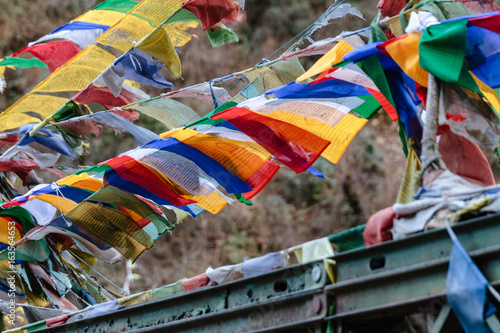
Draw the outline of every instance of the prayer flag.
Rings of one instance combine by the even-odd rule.
[[[237,2],[233,0],[188,0],[181,6],[195,14],[202,23],[203,32],[207,30],[207,29],[216,27],[222,20],[235,21],[240,8]]]
[[[26,47],[19,51],[13,54],[12,57],[17,57],[22,54],[27,52],[30,53],[37,58],[47,65],[48,69],[53,72],[67,62],[77,54],[80,52],[80,48],[74,43],[68,40],[63,40],[59,41],[55,41]]]
[[[246,108],[236,107],[232,108],[212,116],[212,120],[224,119],[246,134],[272,154],[281,162],[289,167],[297,173],[306,171],[317,159],[330,143],[329,141],[323,139],[312,133],[294,125],[256,113]],[[241,194],[246,191],[240,191]]]
[[[150,33],[135,44],[135,48],[140,50],[159,60],[165,64],[174,78],[179,78],[181,75],[181,65],[180,60],[169,36],[164,26],[158,26]]]
[[[81,49],[83,49],[96,39],[105,31],[111,26],[107,25],[97,24],[93,23],[80,21],[72,21],[56,29],[50,33],[42,37],[35,41],[28,44],[28,46],[32,46],[43,42],[52,40],[57,39],[61,39],[68,40],[72,42],[77,45]]]

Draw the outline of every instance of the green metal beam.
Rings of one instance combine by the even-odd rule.
[[[443,305],[447,303],[445,292],[449,258],[453,245],[445,229],[439,229],[412,236],[406,239],[390,242],[362,250],[338,255],[335,259],[337,263],[337,283],[325,287],[326,292],[333,294],[336,302],[336,313],[326,319],[329,320],[355,323],[362,316],[366,319],[376,320],[390,313],[403,312],[410,308],[414,311],[423,310],[429,302],[439,302]],[[497,238],[500,233],[500,222],[499,215],[469,221],[453,227],[461,242],[489,281],[494,285],[500,285],[500,243]]]
[[[251,278],[243,279],[217,286],[205,287],[141,304],[133,305],[117,311],[88,319],[84,319],[60,326],[44,329],[37,332],[137,332],[154,332],[159,330],[163,332],[235,332],[239,331],[258,332],[288,331],[303,328],[303,330],[320,325],[327,313],[327,301],[323,289],[328,280],[323,261],[294,266]]]
[[[388,242],[372,247],[341,253],[333,258],[336,262],[336,283],[329,284],[323,261],[293,266],[251,278],[243,279],[217,286],[203,288],[132,306],[107,314],[37,331],[42,332],[194,332],[325,332],[327,325],[337,328],[338,333],[345,329],[370,326],[389,321],[394,316],[417,312],[424,312],[434,309],[436,320],[432,333],[445,332],[458,324],[445,296],[447,273],[452,244],[445,229],[440,229],[417,234],[402,240]],[[496,287],[500,286],[500,214],[460,223],[453,229],[466,249],[489,281]],[[494,332],[499,332],[500,324],[496,316],[487,318],[487,322]],[[336,313],[329,313],[334,304]]]

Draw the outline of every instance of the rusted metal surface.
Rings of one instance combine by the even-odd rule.
[[[289,331],[293,327],[300,331],[301,326],[305,330],[321,323],[326,314],[326,296],[323,292],[323,288],[327,282],[327,275],[322,261],[294,266],[259,276],[212,287],[206,287],[137,305],[133,305],[112,313],[51,328],[38,331],[41,332],[150,332],[260,332]]]
[[[361,319],[374,322],[402,313],[408,313],[427,310],[429,305],[436,304],[441,307],[447,304],[446,293],[446,280],[452,244],[444,228],[412,236],[403,240],[390,242],[364,250],[354,251],[336,257],[337,267],[337,283],[325,287],[325,291],[335,295],[336,306],[335,313],[324,319],[337,322],[352,328]],[[497,288],[500,284],[500,221],[499,215],[476,219],[457,225],[454,229],[461,242],[488,280]]]

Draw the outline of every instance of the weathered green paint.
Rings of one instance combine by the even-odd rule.
[[[444,228],[411,236],[405,239],[389,242],[368,248],[349,251],[336,255],[336,284],[329,284],[323,261],[293,266],[266,274],[217,286],[203,288],[131,306],[115,312],[90,319],[41,330],[36,332],[254,332],[324,332],[329,321],[331,327],[348,328],[385,321],[396,314],[429,309],[429,305],[444,309],[433,332],[444,332],[449,325],[456,325],[445,298],[446,277],[452,244]],[[454,227],[457,236],[493,286],[500,287],[500,214],[461,223]],[[499,321],[489,317],[489,325],[496,327]],[[335,304],[335,314],[326,310]]]

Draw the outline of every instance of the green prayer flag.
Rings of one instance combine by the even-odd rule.
[[[370,25],[370,34],[369,43],[379,42],[383,42],[387,41],[387,37],[386,36],[382,30],[378,25],[377,21],[378,17],[376,16],[373,20]]]
[[[443,81],[454,84],[459,84],[464,64],[464,60],[466,49],[466,37],[468,20],[464,19],[455,21],[445,22],[438,25],[434,25],[429,27],[423,31],[419,46],[419,63],[422,68]]]
[[[108,0],[98,5],[93,8],[95,10],[106,10],[127,13],[137,5],[140,3],[138,1],[130,0]]]
[[[194,126],[203,124],[204,125],[216,125],[225,121],[226,120],[222,119],[214,120],[210,119],[211,116],[238,105],[239,104],[233,101],[228,101],[222,105],[212,111],[199,120],[185,127],[189,128]]]
[[[234,195],[238,201],[245,204],[249,206],[253,206],[252,202],[249,200],[245,199],[243,195],[240,193],[234,193]]]
[[[371,95],[366,95],[364,96],[356,96],[359,98],[365,101],[364,102],[364,103],[357,107],[352,110],[353,111],[359,115],[366,119],[370,119],[381,107],[379,102]]]
[[[200,23],[201,25],[201,22],[195,14],[194,14],[190,11],[184,8],[180,8],[173,13],[172,14],[163,24],[168,24],[178,22],[189,22],[196,21]]]
[[[84,113],[80,108],[77,103],[71,100],[70,101],[66,103],[57,110],[52,114],[52,118],[57,122],[68,120],[75,117],[83,116],[85,114]]]
[[[229,28],[223,25],[221,25],[213,29],[208,29],[206,30],[207,36],[208,36],[211,43],[212,47],[218,47],[227,43],[231,43],[236,42],[239,40],[235,32]]]
[[[31,240],[24,243],[20,245],[15,247],[15,259],[22,261],[32,261],[41,262],[45,261],[49,258],[50,254],[50,250],[47,242],[45,238],[38,240]],[[0,260],[9,260],[9,251],[6,247],[0,254]]]
[[[47,65],[37,58],[27,59],[20,58],[16,57],[8,57],[0,61],[0,66],[13,66],[17,68],[27,68],[38,67],[47,68]]]
[[[19,206],[13,206],[15,207],[0,208],[0,216],[5,217],[9,217],[13,219],[22,226],[25,233],[35,227],[35,224],[31,215],[27,210]]]
[[[395,105],[389,85],[385,74],[379,59],[377,55],[374,55],[366,59],[357,63],[360,68],[372,79],[380,91],[386,98],[390,102],[393,107],[395,107]]]
[[[85,173],[100,173],[113,168],[105,164],[103,164],[99,166],[93,166],[89,168],[82,170],[76,173],[76,175],[79,175]]]

